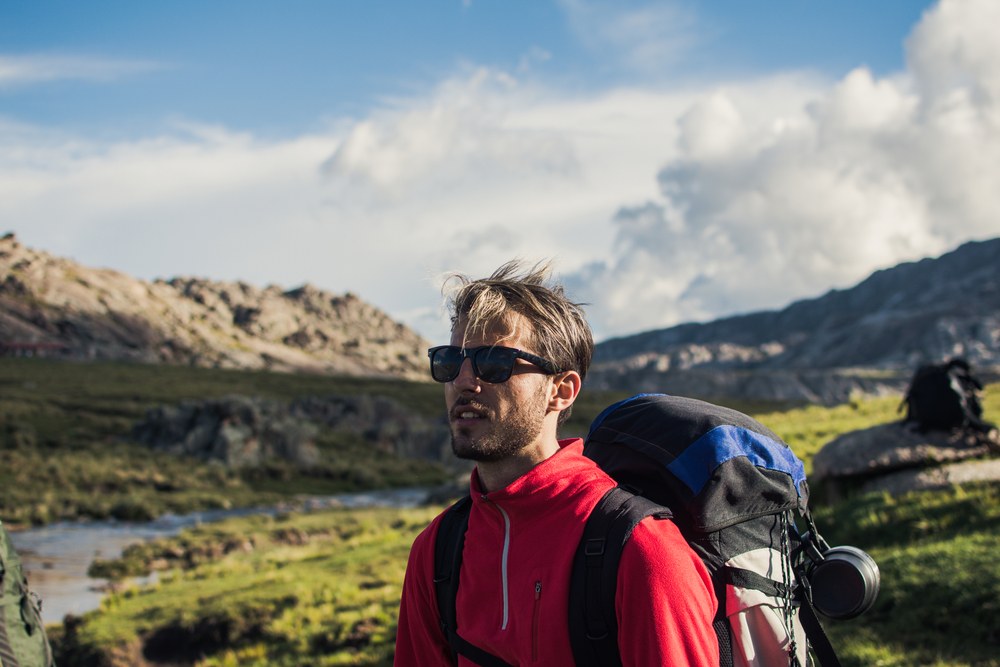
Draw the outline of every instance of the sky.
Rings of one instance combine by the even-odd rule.
[[[97,0],[0,0],[0,228],[30,247],[149,280],[183,275],[292,288],[307,283],[335,293],[353,292],[436,343],[448,338],[441,286],[450,271],[481,278],[509,259],[550,260],[570,297],[585,304],[597,340],[683,323],[767,309],[854,285],[876,270],[949,251],[967,241],[1000,237],[1000,39],[1000,3],[993,0],[773,0],[761,4],[732,0],[429,0],[425,2],[340,0],[177,0],[167,3]]]

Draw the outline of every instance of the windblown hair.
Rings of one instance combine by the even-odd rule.
[[[445,284],[453,332],[461,319],[465,322],[465,334],[483,333],[492,326],[503,326],[512,337],[515,332],[515,315],[522,315],[531,325],[530,331],[521,332],[532,347],[531,351],[551,361],[562,370],[575,370],[584,379],[589,368],[594,348],[593,336],[581,305],[570,301],[561,285],[549,283],[551,268],[550,262],[540,262],[529,268],[519,260],[513,260],[498,268],[489,278],[473,280],[461,274],[451,274]]]

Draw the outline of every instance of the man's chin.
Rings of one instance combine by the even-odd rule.
[[[478,462],[493,462],[504,458],[504,453],[483,446],[482,442],[466,436],[452,436],[452,449],[455,456],[460,459]]]

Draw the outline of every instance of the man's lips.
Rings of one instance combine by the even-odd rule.
[[[489,410],[484,406],[473,403],[470,401],[460,401],[450,410],[450,417],[452,422],[459,423],[487,420],[489,419]]]

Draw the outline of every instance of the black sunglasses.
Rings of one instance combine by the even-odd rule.
[[[555,374],[561,372],[557,366],[544,358],[513,348],[501,346],[483,346],[472,348],[466,348],[450,345],[432,347],[428,351],[432,376],[435,381],[443,383],[453,381],[460,373],[462,364],[466,358],[470,358],[475,376],[484,381],[492,384],[505,382],[511,377],[516,359],[520,358],[537,366],[546,374]]]

